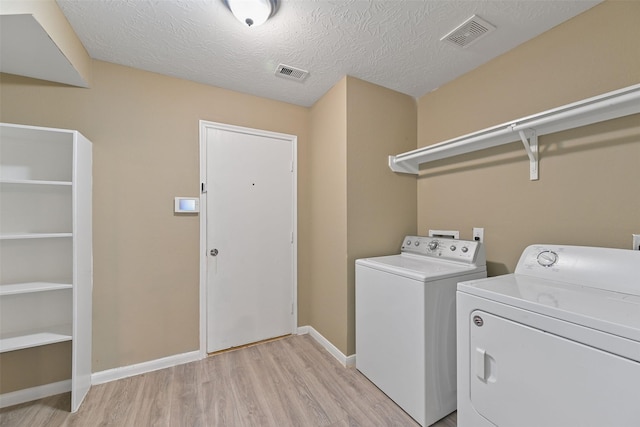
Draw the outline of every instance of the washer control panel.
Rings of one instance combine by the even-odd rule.
[[[484,265],[485,261],[484,249],[481,242],[455,239],[416,236],[405,236],[401,249],[402,253],[407,253],[454,261],[462,262],[471,264]]]

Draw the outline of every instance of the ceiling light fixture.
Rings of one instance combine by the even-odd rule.
[[[237,19],[244,24],[250,27],[253,26],[258,26],[262,24],[275,14],[278,6],[278,0],[223,0],[226,5]]]

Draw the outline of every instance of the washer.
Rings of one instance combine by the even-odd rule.
[[[457,420],[459,427],[517,426],[522,427],[610,426],[623,427],[640,426],[640,399],[637,391],[640,380],[640,252],[631,250],[555,245],[533,245],[525,249],[513,274],[459,283],[457,292],[458,408]]]
[[[406,236],[400,254],[356,260],[356,367],[421,425],[428,426],[456,410],[456,384],[455,301],[456,283],[486,277],[485,254],[481,242],[411,236]]]

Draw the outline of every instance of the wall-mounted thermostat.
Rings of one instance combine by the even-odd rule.
[[[199,213],[199,198],[181,197],[175,197],[174,208],[174,213]]]

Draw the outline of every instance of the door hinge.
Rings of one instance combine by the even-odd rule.
[[[294,234],[295,233],[291,232],[291,238],[290,242],[293,243],[294,243]]]
[[[292,301],[291,306],[291,313],[293,316],[294,312],[294,305]]]
[[[293,172],[294,170],[294,162],[292,162],[294,161],[290,162],[290,172]]]
[[[201,183],[201,193],[207,193],[206,183],[202,182],[204,183]]]

